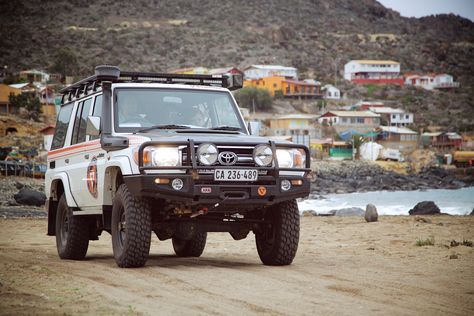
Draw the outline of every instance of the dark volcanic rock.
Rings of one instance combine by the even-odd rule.
[[[440,214],[440,210],[436,204],[432,201],[424,201],[419,203],[412,209],[409,212],[410,215],[427,215]]]
[[[18,193],[14,195],[14,198],[17,203],[24,205],[26,205],[41,206],[45,204],[46,198],[45,194],[31,189],[26,188],[22,188]]]

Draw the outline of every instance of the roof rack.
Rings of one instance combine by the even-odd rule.
[[[95,92],[101,85],[102,81],[110,81],[114,83],[122,83],[131,82],[138,83],[142,82],[151,83],[178,84],[200,85],[207,86],[217,86],[227,88],[230,90],[235,90],[241,88],[243,84],[243,78],[241,74],[215,75],[191,74],[175,74],[163,73],[137,72],[121,71],[118,67],[106,65],[95,67],[95,75],[83,79],[58,91],[63,94],[61,103],[64,103],[65,98],[69,101],[82,95],[86,95],[91,91]]]

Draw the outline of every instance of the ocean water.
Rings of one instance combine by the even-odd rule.
[[[379,215],[408,215],[408,211],[414,207],[417,203],[424,201],[432,201],[440,208],[441,212],[453,215],[469,215],[474,208],[474,187],[468,187],[454,190],[438,189],[422,191],[378,191],[361,193],[335,194],[326,195],[325,199],[315,200],[310,199],[298,202],[300,212],[307,210],[313,210],[321,214],[325,214],[332,210],[351,207],[359,207],[365,210],[366,205],[370,203],[374,204],[377,208]]]

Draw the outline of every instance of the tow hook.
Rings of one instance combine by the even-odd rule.
[[[209,211],[208,208],[203,208],[194,212],[190,215],[190,218],[192,218],[202,215],[206,214]]]

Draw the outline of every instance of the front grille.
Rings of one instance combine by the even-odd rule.
[[[196,162],[199,167],[207,167],[198,169],[198,174],[200,175],[200,179],[195,181],[196,184],[214,184],[237,185],[241,186],[246,184],[263,185],[275,185],[275,179],[272,172],[267,170],[258,170],[258,180],[254,182],[244,182],[222,181],[214,181],[214,170],[220,167],[231,168],[234,166],[252,168],[252,169],[259,168],[255,163],[253,157],[253,146],[230,146],[227,145],[223,146],[217,146],[219,153],[224,152],[232,152],[236,154],[238,159],[234,165],[223,165],[218,161],[214,164],[210,166],[205,166],[200,163],[196,157]],[[191,165],[188,147],[182,147],[182,162],[186,167]],[[195,146],[195,152],[197,153],[197,146]]]
[[[253,151],[254,147],[246,146],[217,146],[219,153],[224,152],[232,152],[236,154],[238,158],[237,162],[233,166],[246,167],[257,167],[253,159]],[[182,160],[183,164],[188,166],[192,164],[189,158],[188,160],[189,154],[188,149],[186,146],[182,151]],[[225,165],[220,164],[218,160],[214,165],[208,167],[212,168],[220,166],[230,167],[232,166]],[[198,166],[203,166],[197,159]],[[195,152],[197,152],[197,146],[195,146]]]

